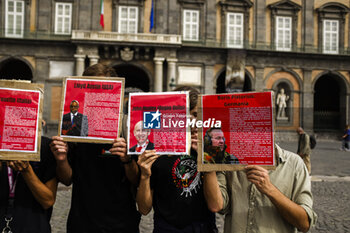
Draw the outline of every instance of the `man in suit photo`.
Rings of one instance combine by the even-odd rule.
[[[85,137],[88,136],[88,121],[87,116],[82,114],[78,112],[79,108],[79,103],[77,100],[73,100],[70,104],[70,112],[66,114],[63,115],[62,128],[62,135],[79,136]]]
[[[140,121],[135,124],[133,134],[137,141],[137,144],[130,148],[129,151],[130,152],[138,152],[142,153],[146,150],[152,150],[154,149],[154,145],[153,143],[149,141],[148,137],[150,134],[150,129],[144,129],[143,126],[143,121]]]

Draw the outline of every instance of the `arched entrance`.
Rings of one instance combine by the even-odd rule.
[[[314,88],[314,131],[331,130],[339,130],[344,128],[346,119],[346,85],[344,81],[338,76],[333,74],[325,74],[320,77],[316,82]]]
[[[225,82],[226,70],[223,70],[217,79],[216,84],[216,93],[227,93],[227,88],[226,90]],[[252,84],[251,80],[248,75],[249,74],[245,73],[244,85],[243,86],[242,92],[252,91]]]
[[[0,79],[13,79],[28,80],[32,80],[33,76],[31,68],[24,62],[18,59],[12,58],[10,58],[0,63]]]
[[[125,79],[125,87],[136,87],[146,92],[150,92],[150,82],[149,77],[145,71],[138,67],[133,65],[127,64],[120,64],[122,65],[117,65],[113,67],[116,71],[118,75],[118,76],[126,78]]]

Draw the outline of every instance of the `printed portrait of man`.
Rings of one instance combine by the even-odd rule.
[[[70,104],[70,112],[66,114],[63,115],[62,126],[62,135],[79,136],[85,137],[88,136],[88,120],[87,116],[82,114],[78,112],[79,108],[79,103],[77,100],[73,100]]]
[[[129,151],[130,152],[138,152],[142,153],[146,150],[150,150],[154,149],[154,145],[153,143],[149,141],[148,137],[150,134],[150,129],[144,129],[143,126],[143,121],[140,121],[136,123],[134,127],[133,134],[137,141],[137,144],[130,148]]]
[[[225,143],[225,139],[224,134],[221,128],[211,128],[206,131],[206,133],[204,137],[204,155],[203,162],[206,164],[239,164],[239,161],[237,157],[226,152],[227,145]]]

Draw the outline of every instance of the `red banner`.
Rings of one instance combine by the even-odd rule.
[[[273,124],[272,92],[262,92],[258,93],[252,92],[248,93],[225,94],[219,95],[202,95],[203,121],[214,118],[221,121],[221,127],[217,127],[211,128],[207,127],[203,127],[203,163],[248,164],[274,166],[274,147]],[[216,152],[222,152],[220,159],[216,158]]]
[[[23,90],[6,88],[0,88],[0,103],[1,101],[0,110],[0,151],[15,151],[37,153],[37,142],[39,118],[40,91]]]
[[[158,154],[185,154],[189,153],[189,146],[190,134],[189,127],[186,127],[188,112],[188,92],[170,92],[168,93],[136,93],[130,94],[129,105],[129,123],[128,146],[128,153],[133,154],[140,154],[145,150],[155,149]]]
[[[119,129],[121,103],[122,81],[83,79],[67,79],[65,86],[65,94],[61,125],[61,135],[64,137],[75,137],[91,139],[107,139],[111,140],[118,137]]]

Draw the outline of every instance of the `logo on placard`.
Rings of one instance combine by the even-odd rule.
[[[161,114],[158,109],[156,112],[144,112],[143,115],[143,128],[146,129],[160,129],[161,127],[161,117],[159,117],[163,114]]]

